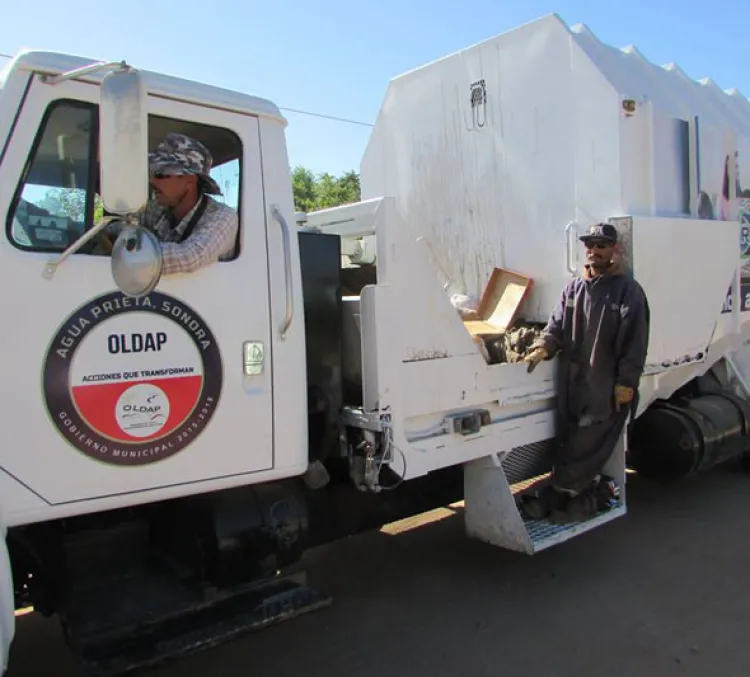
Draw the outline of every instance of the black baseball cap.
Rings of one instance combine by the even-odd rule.
[[[617,243],[617,230],[612,224],[606,223],[600,223],[591,226],[586,234],[582,235],[579,239],[584,243],[593,241],[608,242],[614,245]]]

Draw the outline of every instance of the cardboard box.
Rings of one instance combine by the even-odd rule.
[[[515,272],[500,268],[495,268],[492,273],[483,293],[477,312],[479,320],[464,320],[464,325],[473,337],[502,334],[513,324],[522,305],[530,293],[533,286],[533,279]]]

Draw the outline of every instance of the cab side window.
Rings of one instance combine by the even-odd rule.
[[[21,249],[44,252],[61,252],[78,238],[93,222],[94,211],[101,208],[94,191],[96,156],[98,120],[96,107],[82,102],[59,101],[52,104],[47,111],[36,139],[11,211],[8,225],[11,242]]]
[[[51,104],[44,116],[15,196],[7,225],[9,240],[20,249],[38,252],[62,252],[105,214],[99,193],[98,130],[98,106],[84,102],[60,100]],[[210,173],[220,186],[223,195],[211,196],[236,210],[241,222],[242,146],[240,138],[230,130],[167,117],[149,115],[149,151],[153,149],[170,132],[180,132],[199,140],[207,146],[213,155],[214,165]],[[92,240],[78,250],[77,254],[96,254]],[[239,254],[238,244],[233,259]]]
[[[211,152],[213,163],[210,174],[220,187],[223,195],[211,195],[212,198],[227,205],[237,212],[240,224],[242,224],[242,215],[241,192],[243,164],[243,147],[241,138],[230,129],[198,123],[189,120],[153,115],[149,115],[149,151],[153,150],[170,132],[177,132],[199,141]],[[237,258],[240,252],[241,227],[237,235],[234,254],[225,261],[220,262],[224,265]]]

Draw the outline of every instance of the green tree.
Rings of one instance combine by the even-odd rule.
[[[301,166],[295,166],[291,173],[295,210],[306,212],[357,202],[361,199],[360,175],[354,171],[345,172],[338,177],[326,172],[316,176],[311,170]],[[53,215],[67,217],[80,222],[84,220],[86,201],[86,191],[55,188],[48,191],[38,205]],[[94,217],[95,221],[103,216],[103,207],[100,196],[95,195]]]
[[[82,189],[53,188],[47,191],[37,205],[54,216],[61,217],[66,217],[79,222],[83,222],[85,218],[86,200],[87,192]],[[94,222],[103,217],[103,204],[99,195],[95,195],[94,214]]]
[[[351,171],[342,175],[338,181],[340,198],[343,203],[357,202],[361,200],[361,191],[360,178],[359,174],[353,171]]]
[[[311,171],[301,166],[296,166],[292,172],[292,185],[296,210],[305,212],[314,211],[316,208],[316,178]]]
[[[347,172],[338,177],[326,172],[316,176],[307,168],[297,165],[292,171],[292,184],[296,211],[308,212],[356,202],[361,199],[360,176],[354,171]]]
[[[319,176],[316,185],[316,209],[323,209],[337,206],[341,204],[339,193],[339,186],[337,178],[326,172]]]
[[[84,218],[86,203],[86,191],[82,189],[74,189],[54,188],[47,191],[44,197],[37,205],[55,217],[65,217],[77,221],[82,222]]]

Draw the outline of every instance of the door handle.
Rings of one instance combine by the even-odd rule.
[[[291,236],[289,227],[284,217],[276,205],[272,205],[272,216],[279,224],[281,228],[284,260],[286,309],[284,319],[279,329],[279,337],[281,341],[285,340],[287,333],[292,322],[294,310],[293,283],[291,253]]]

